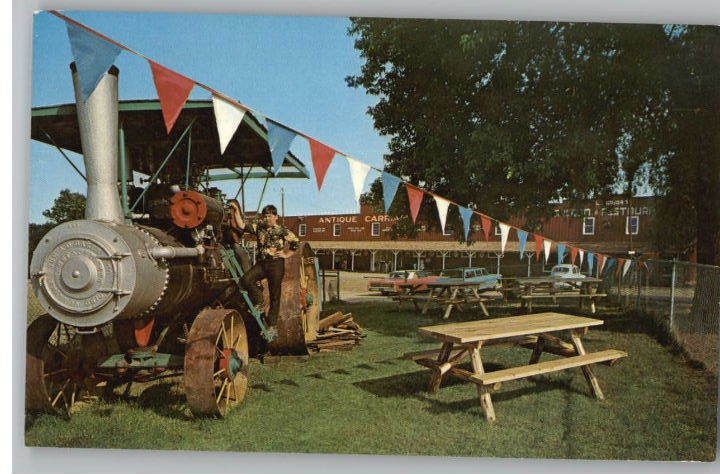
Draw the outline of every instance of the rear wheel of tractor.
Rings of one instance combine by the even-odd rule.
[[[249,362],[248,339],[243,319],[236,310],[228,309],[214,309],[206,308],[199,313],[188,334],[184,366],[184,378],[183,383],[188,405],[193,414],[197,416],[211,416],[224,417],[232,407],[240,404],[245,396],[248,384],[248,366]]]

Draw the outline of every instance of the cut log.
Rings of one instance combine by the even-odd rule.
[[[352,319],[352,313],[344,314],[341,312],[337,312],[329,316],[320,320],[318,326],[319,331],[322,331],[330,327],[346,321]]]

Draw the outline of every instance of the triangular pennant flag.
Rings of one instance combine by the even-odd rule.
[[[499,226],[501,234],[501,254],[504,254],[504,251],[507,241],[509,235],[510,227],[508,224],[503,223],[499,223]]]
[[[283,164],[285,157],[289,150],[292,142],[298,133],[272,120],[268,119],[266,120],[268,131],[268,142],[270,149],[273,166],[273,173],[277,174]]]
[[[490,231],[492,227],[492,224],[491,219],[483,214],[481,214],[481,220],[482,228],[484,233],[485,239],[487,242],[489,239]]]
[[[381,179],[383,188],[383,198],[384,202],[385,212],[388,213],[396,193],[401,180],[397,177],[389,173],[383,171]]]
[[[121,51],[119,47],[84,29],[67,21],[67,32],[80,84],[83,100],[85,100],[92,94],[103,75],[110,68]]]
[[[445,228],[447,215],[450,203],[451,202],[436,195],[432,195],[436,203],[443,233],[445,233]]]
[[[601,275],[606,262],[607,258],[606,256],[602,254],[598,254],[598,275]]]
[[[544,238],[540,235],[538,234],[534,234],[535,248],[536,261],[540,261],[540,256],[542,251]]]
[[[582,268],[582,266],[584,258],[585,251],[582,249],[578,249],[579,259],[579,267]]]
[[[350,170],[352,182],[356,200],[359,201],[365,182],[367,176],[371,168],[370,166],[360,161],[350,157],[346,157],[347,159]]]
[[[423,200],[424,192],[420,189],[416,187],[406,183],[405,187],[407,191],[413,223],[415,223]]]
[[[578,248],[574,247],[570,247],[570,263],[573,264],[574,264],[575,261],[578,253]]]
[[[524,253],[527,242],[528,232],[521,229],[516,229],[517,235],[518,235],[519,247],[519,255],[521,260]]]
[[[563,243],[558,243],[557,246],[558,264],[562,264],[564,259],[566,245]]]
[[[590,276],[592,276],[594,263],[594,255],[592,252],[588,252],[587,256],[588,266],[588,272]]]
[[[470,233],[471,220],[474,213],[473,213],[472,209],[464,207],[459,207],[459,211],[463,222],[463,226],[465,238],[467,241]]]
[[[622,273],[623,277],[626,275],[633,262],[631,259],[627,259],[624,264]]]
[[[170,133],[192,90],[195,84],[193,80],[152,61],[148,61],[150,65],[159,99],[166,127],[167,133]]]
[[[551,250],[551,247],[552,241],[546,239],[543,241],[543,245],[545,260],[546,264],[548,262]]]
[[[605,271],[607,274],[610,270],[616,263],[617,262],[615,258],[607,257],[606,258],[606,266]]]
[[[221,155],[224,153],[228,145],[242,121],[245,114],[245,109],[228,101],[221,97],[213,95],[212,99],[215,118],[219,138]]]
[[[328,169],[337,151],[311,138],[308,138],[313,166],[315,173],[318,190],[322,189],[321,188]]]

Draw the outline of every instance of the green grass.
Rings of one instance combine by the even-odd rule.
[[[506,384],[493,396],[498,421],[491,425],[485,421],[473,386],[450,379],[436,395],[425,392],[429,373],[410,361],[397,360],[403,352],[437,347],[437,343],[419,340],[416,327],[438,322],[435,316],[422,317],[409,312],[396,312],[388,303],[344,305],[368,333],[362,344],[352,351],[315,355],[306,362],[284,360],[274,364],[251,364],[251,389],[243,405],[221,420],[195,420],[190,417],[179,386],[170,382],[148,385],[134,396],[111,403],[96,401],[82,407],[70,421],[50,416],[27,417],[26,443],[33,446],[340,453],[448,455],[461,456],[673,460],[713,460],[715,456],[717,379],[685,362],[684,357],[659,343],[652,330],[631,315],[603,315],[605,326],[591,330],[585,340],[587,350],[613,348],[629,351],[630,356],[614,367],[599,366],[595,369],[607,400],[593,400],[579,368]],[[489,348],[483,352],[488,370],[527,362],[530,352],[520,348]]]

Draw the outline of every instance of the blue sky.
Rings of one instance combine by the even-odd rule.
[[[109,13],[71,11],[66,14],[168,67],[240,100],[269,117],[290,125],[366,163],[382,169],[382,157],[387,151],[388,138],[379,136],[365,110],[377,100],[360,89],[348,88],[343,78],[359,72],[362,62],[347,32],[349,19],[338,17],[274,17],[203,14]],[[346,160],[338,155],[328,171],[322,191],[317,190],[307,143],[302,137],[296,137],[291,149],[311,171],[310,180],[270,180],[263,203],[280,203],[280,186],[285,187],[286,214],[345,213],[358,211]],[[74,102],[69,66],[72,58],[64,21],[47,13],[37,13],[34,20],[33,107]],[[30,222],[44,222],[42,211],[50,207],[62,188],[85,193],[85,183],[52,147],[33,141],[31,147],[30,192]],[[148,63],[141,58],[123,51],[115,63],[120,69],[120,100],[157,98]],[[257,207],[262,181],[246,185],[246,204],[251,210]],[[210,99],[209,93],[196,87],[191,95],[192,99]],[[234,196],[239,183],[228,182],[220,187]],[[82,156],[71,154],[71,158],[83,170]],[[366,190],[377,175],[372,170],[366,182]]]

